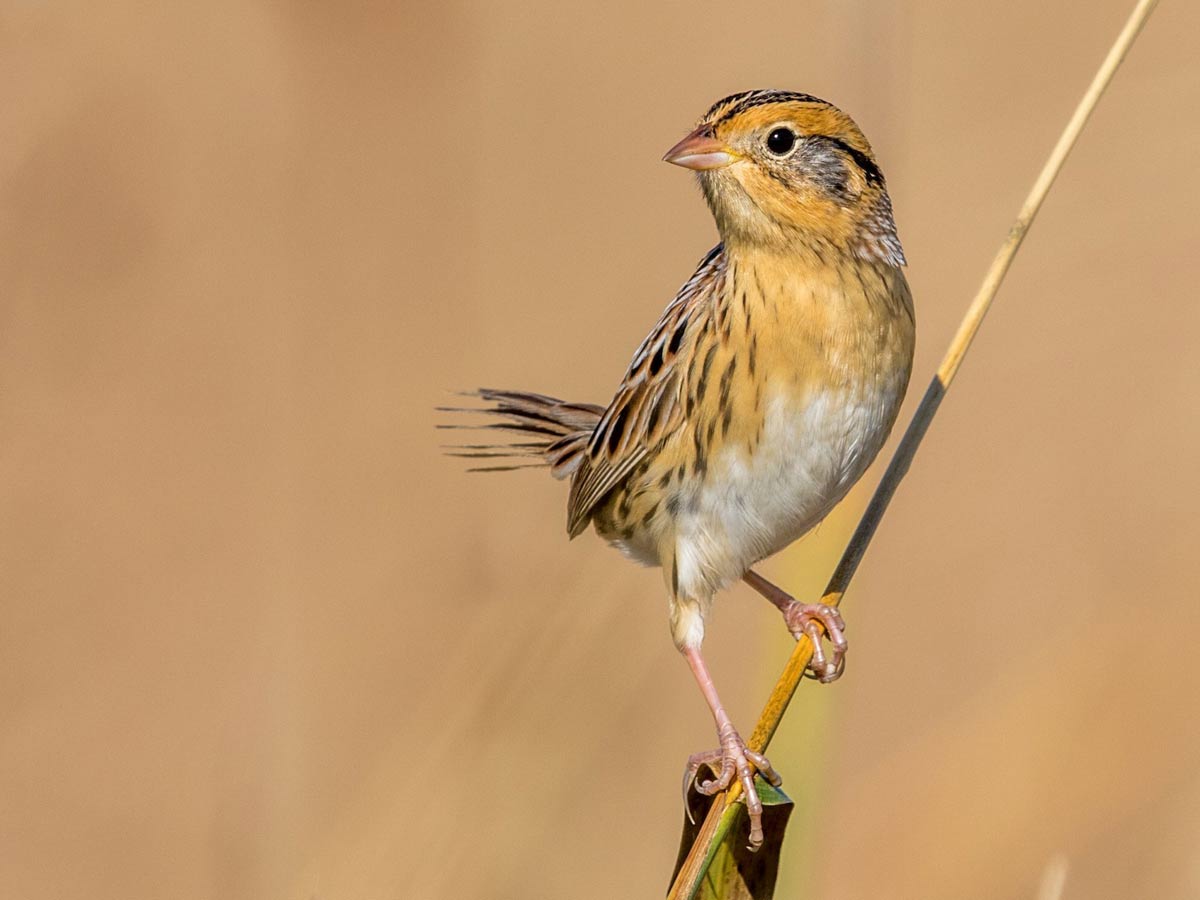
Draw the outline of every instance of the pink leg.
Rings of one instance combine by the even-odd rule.
[[[808,635],[813,645],[813,655],[809,665],[809,672],[823,683],[835,681],[842,674],[845,664],[845,655],[848,645],[844,635],[845,623],[837,609],[824,604],[802,604],[782,590],[753,571],[747,571],[743,579],[780,610],[791,633],[798,639],[802,635]],[[827,634],[832,647],[832,654],[827,658],[822,643],[823,633]]]
[[[696,784],[697,790],[704,794],[712,794],[728,788],[736,776],[742,787],[750,821],[750,849],[757,850],[763,842],[762,817],[762,805],[754,784],[754,770],[758,771],[770,784],[778,786],[783,781],[764,756],[748,748],[736,730],[721,703],[706,665],[698,648],[689,648],[682,651],[711,710],[715,721],[721,746],[718,750],[693,755],[689,760],[684,782],[685,806],[687,791],[695,781],[700,767],[720,761],[720,771],[717,778]]]

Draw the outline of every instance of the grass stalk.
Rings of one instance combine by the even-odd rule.
[[[837,606],[841,601],[890,502],[893,497],[981,325],[1014,258],[1049,191],[1098,102],[1156,6],[1158,0],[1139,0],[1063,131],[994,258],[947,351],[825,590],[822,602]],[[705,872],[706,861],[712,858],[712,846],[735,811],[732,806],[742,792],[736,778],[730,789],[715,798],[687,857],[667,895],[668,900],[691,900]],[[813,649],[806,636],[797,643],[762,712],[748,743],[753,750],[764,751],[773,737],[804,674]]]

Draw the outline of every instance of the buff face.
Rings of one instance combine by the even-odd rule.
[[[806,95],[786,94],[772,102],[762,102],[764,92],[752,92],[725,99],[708,111],[694,131],[667,154],[667,160],[696,170],[706,199],[726,239],[760,245],[826,241],[833,245],[852,246],[871,256],[905,264],[883,175],[876,163],[870,145],[853,121],[834,106]],[[704,147],[703,155],[687,152],[690,147]]]

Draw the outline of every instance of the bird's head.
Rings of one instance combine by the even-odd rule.
[[[805,94],[771,90],[758,90],[728,96],[709,109],[695,129],[664,155],[666,161],[695,170],[724,241],[731,245],[785,246],[795,244],[829,244],[863,258],[900,266],[905,264],[884,179],[868,142],[853,120],[834,105]]]

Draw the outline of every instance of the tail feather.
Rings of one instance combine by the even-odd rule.
[[[537,462],[499,466],[475,467],[470,471],[494,471],[549,466],[554,477],[561,479],[571,476],[581,463],[589,440],[604,411],[603,407],[592,404],[573,403],[530,392],[481,389],[464,395],[478,398],[490,405],[479,408],[461,407],[437,407],[442,412],[481,414],[501,420],[477,424],[441,424],[438,428],[501,431],[537,436],[537,440],[490,444],[486,443],[450,445],[445,448],[448,455],[471,459],[533,459]]]

